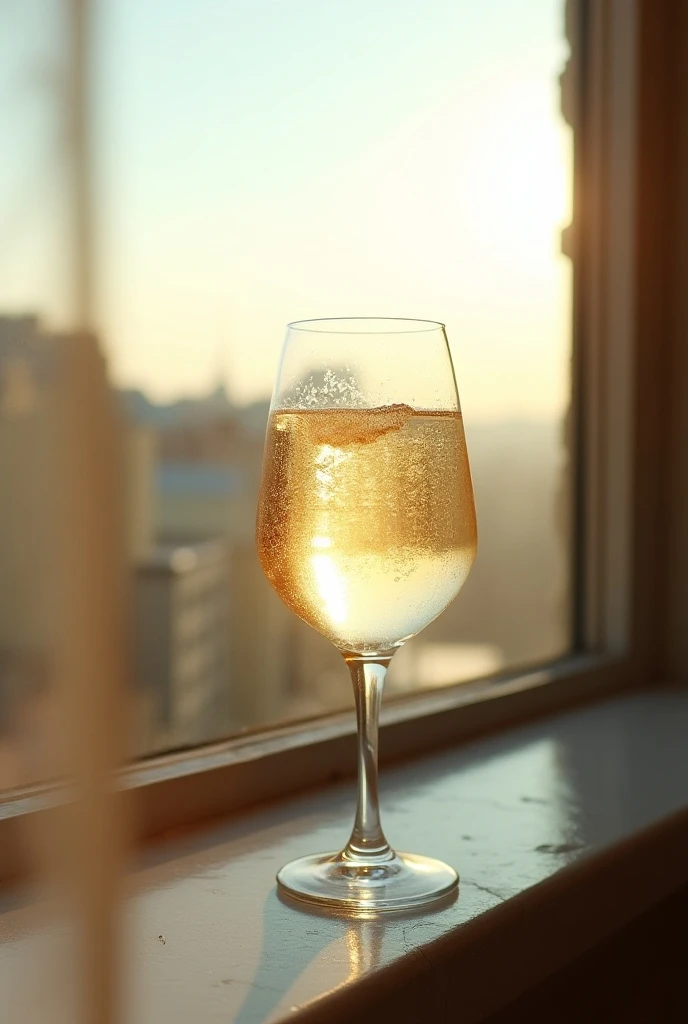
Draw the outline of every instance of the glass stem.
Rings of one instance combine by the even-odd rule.
[[[358,803],[355,821],[352,833],[343,855],[347,859],[372,863],[389,860],[393,853],[382,831],[380,820],[378,789],[378,722],[384,682],[391,657],[371,659],[346,655],[354,689],[357,718],[358,744]]]

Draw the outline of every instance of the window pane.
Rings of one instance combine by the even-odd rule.
[[[129,555],[134,579],[137,685],[141,753],[177,747],[352,704],[346,671],[336,650],[282,606],[261,574],[253,541],[255,507],[270,390],[287,321],[314,317],[381,315],[440,319],[447,324],[462,401],[477,499],[481,551],[465,590],[447,612],[397,655],[390,673],[390,695],[552,659],[569,648],[571,589],[566,432],[571,342],[571,270],[560,250],[560,230],[570,219],[572,134],[560,115],[559,76],[567,58],[562,0],[493,0],[447,4],[445,0],[235,1],[99,0],[95,40],[96,211],[98,228],[97,321],[127,421]]]

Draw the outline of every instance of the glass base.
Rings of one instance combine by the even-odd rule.
[[[350,859],[339,852],[308,856],[288,863],[278,872],[277,881],[282,891],[292,898],[312,904],[355,912],[402,910],[425,905],[443,899],[457,890],[459,878],[455,870],[442,862],[422,856],[403,853],[393,853],[388,859],[370,863]]]

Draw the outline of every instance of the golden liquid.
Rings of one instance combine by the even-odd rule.
[[[372,409],[287,410],[274,412],[269,420],[257,523],[257,547],[263,570],[280,597],[297,614],[342,649],[366,654],[391,649],[423,628],[445,609],[460,591],[474,561],[477,539],[472,489],[462,421],[460,412],[416,411],[403,404]]]

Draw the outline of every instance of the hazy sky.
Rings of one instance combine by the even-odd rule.
[[[566,60],[562,0],[160,0],[99,0],[97,30],[97,193],[99,201],[98,323],[119,381],[141,386],[157,397],[201,391],[222,372],[238,401],[269,393],[286,321],[315,316],[384,315],[441,319],[447,323],[465,412],[478,417],[551,414],[562,409],[567,390],[571,270],[559,252],[559,228],[569,220],[571,140],[559,114],[558,76]],[[37,213],[0,289],[0,309],[35,302],[57,318],[61,307],[47,261],[32,260]],[[7,218],[2,199],[13,192],[0,170],[0,216]],[[31,267],[40,266],[41,282],[31,291]],[[28,0],[32,9],[57,3]]]

